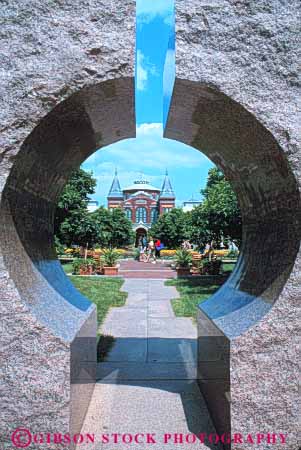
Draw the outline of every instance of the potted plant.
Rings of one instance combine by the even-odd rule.
[[[95,264],[94,260],[90,258],[85,259],[81,258],[78,258],[73,261],[73,274],[78,275],[92,275],[94,274]]]
[[[178,277],[181,277],[186,276],[190,274],[190,267],[192,263],[192,256],[190,251],[186,249],[180,249],[176,251],[175,258],[177,274]]]
[[[216,258],[217,257],[213,257],[211,261],[208,260],[204,262],[204,266],[203,264],[204,270],[204,274],[213,275],[219,275],[221,271],[222,266],[222,262],[221,260]]]
[[[114,248],[111,248],[104,250],[103,254],[104,264],[103,271],[104,269],[104,275],[117,275],[118,273],[117,261],[119,257],[119,255],[118,251]]]
[[[72,273],[75,275],[79,275],[80,273],[80,267],[82,266],[83,260],[82,258],[77,258],[73,260],[72,265],[72,270],[73,268]]]

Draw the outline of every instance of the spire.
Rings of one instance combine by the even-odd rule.
[[[115,168],[115,175],[109,192],[108,197],[109,198],[123,198],[123,194],[120,185],[117,172],[117,168]]]
[[[161,200],[162,198],[171,199],[175,199],[175,195],[168,175],[168,171],[166,168],[165,176],[162,187],[160,196]]]

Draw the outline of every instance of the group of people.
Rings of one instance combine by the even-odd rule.
[[[200,252],[204,255],[210,255],[210,253],[214,252],[217,246],[217,243],[213,240],[209,242],[207,242],[202,248],[201,246]],[[236,244],[233,240],[229,240],[228,245],[229,252],[230,251],[238,252],[239,250],[238,246]],[[194,250],[195,246],[191,244],[189,240],[184,240],[182,244],[182,248],[188,250]],[[225,248],[223,241],[222,241],[219,246],[221,249]]]
[[[148,241],[146,236],[144,234],[139,240],[139,250],[140,254],[139,261],[142,262],[150,262],[151,259],[153,261],[151,261],[154,265],[158,259],[156,258],[160,258],[160,252],[164,247],[165,246],[161,243],[160,239],[155,239],[151,237],[150,236],[149,241]]]

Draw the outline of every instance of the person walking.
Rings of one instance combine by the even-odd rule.
[[[146,257],[147,257],[146,253],[147,249],[147,240],[145,235],[141,237],[140,242],[140,262],[146,262]]]
[[[160,240],[161,239],[156,239],[155,242],[155,254],[156,258],[160,258],[160,252],[163,247],[162,248],[162,244]]]
[[[153,259],[152,263],[156,264],[155,247],[154,241],[152,237],[151,236],[148,245],[147,255],[146,262],[149,262],[151,257]]]
[[[191,248],[191,242],[190,244],[189,240],[184,240],[182,244],[182,248],[188,250],[192,249]]]

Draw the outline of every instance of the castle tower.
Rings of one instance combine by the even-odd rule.
[[[122,206],[124,198],[119,181],[117,171],[117,169],[115,169],[115,174],[109,193],[107,197],[108,203],[108,209],[115,208],[121,206]]]
[[[167,169],[166,170],[165,177],[163,183],[160,195],[159,202],[159,213],[160,215],[166,212],[168,212],[175,207],[175,194],[173,190]]]

